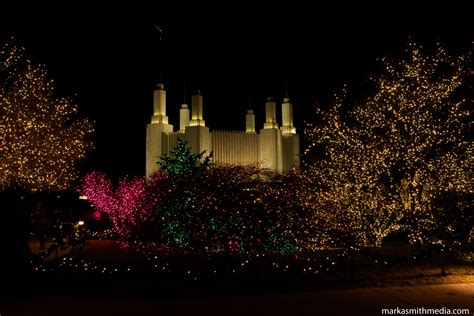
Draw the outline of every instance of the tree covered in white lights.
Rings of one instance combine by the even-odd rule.
[[[305,132],[311,143],[305,153],[313,155],[312,171],[324,181],[326,188],[355,219],[353,224],[361,227],[360,243],[379,245],[385,236],[402,228],[408,228],[411,241],[424,241],[439,232],[440,217],[436,215],[440,199],[450,197],[457,205],[456,212],[470,205],[468,196],[472,194],[472,143],[468,137],[470,120],[466,102],[459,93],[467,76],[465,56],[450,56],[440,44],[427,54],[420,45],[409,43],[402,59],[395,61],[381,59],[384,69],[373,81],[375,89],[371,95],[361,102],[347,106],[344,95],[336,97],[335,105],[326,112],[316,109],[318,118],[315,123],[309,124]],[[447,224],[443,230],[454,230]],[[464,198],[453,198],[453,194]]]
[[[2,117],[0,132],[1,151],[0,162],[0,189],[4,190],[8,188],[21,188],[30,191],[59,190],[66,189],[77,176],[74,164],[84,158],[86,151],[92,147],[92,142],[86,139],[93,131],[90,120],[78,118],[78,108],[71,98],[61,97],[56,96],[53,82],[47,78],[47,73],[44,65],[35,65],[25,57],[24,49],[9,42],[0,45],[0,109]]]

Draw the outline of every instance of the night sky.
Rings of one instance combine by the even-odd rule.
[[[105,171],[114,176],[129,174],[144,175],[145,157],[145,127],[152,113],[153,88],[160,80],[159,69],[162,68],[163,80],[168,93],[167,110],[171,125],[179,126],[178,111],[184,97],[184,81],[186,81],[186,99],[189,103],[192,89],[201,88],[204,98],[204,118],[211,129],[244,129],[246,110],[251,96],[251,104],[256,113],[257,129],[263,128],[265,96],[274,96],[280,104],[284,94],[285,80],[288,80],[288,91],[293,104],[298,133],[302,133],[303,119],[310,117],[315,104],[326,104],[345,82],[354,90],[368,81],[369,75],[377,69],[376,57],[397,56],[403,49],[410,36],[421,43],[433,43],[439,40],[452,52],[469,51],[473,39],[472,14],[466,1],[437,4],[431,2],[415,7],[409,2],[392,1],[362,6],[345,4],[333,1],[331,6],[315,3],[313,8],[293,3],[279,6],[271,5],[222,2],[214,5],[193,4],[171,5],[155,1],[153,5],[139,6],[119,5],[115,4],[86,6],[79,2],[67,5],[44,7],[21,4],[13,8],[2,8],[0,26],[0,38],[4,40],[12,36],[23,46],[34,61],[46,64],[51,78],[56,81],[59,95],[75,95],[83,113],[94,120],[96,149],[90,153],[87,163],[80,167],[84,170],[93,169]],[[164,30],[164,38],[160,43],[155,24]]]

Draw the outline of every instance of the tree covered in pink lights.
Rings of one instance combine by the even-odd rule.
[[[81,194],[87,196],[88,200],[100,211],[108,214],[113,226],[121,240],[125,241],[129,240],[136,231],[138,224],[149,219],[152,213],[153,206],[156,196],[152,195],[146,190],[145,181],[143,178],[127,178],[121,179],[116,187],[113,186],[111,181],[105,174],[98,172],[92,172],[84,178],[83,185],[80,191]]]

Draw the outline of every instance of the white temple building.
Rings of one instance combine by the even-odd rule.
[[[248,110],[245,117],[246,125],[246,131],[211,131],[205,124],[203,117],[203,98],[199,90],[192,94],[191,114],[187,104],[182,104],[180,112],[179,130],[175,131],[173,126],[169,124],[166,112],[166,92],[163,84],[158,84],[154,92],[154,109],[150,124],[147,124],[146,139],[146,177],[152,176],[159,168],[158,162],[162,156],[169,154],[175,147],[180,139],[186,141],[192,152],[197,153],[205,151],[207,155],[213,152],[212,161],[216,164],[241,165],[258,164],[262,167],[282,172],[287,172],[294,168],[299,168],[300,162],[300,140],[293,123],[293,106],[288,98],[284,98],[281,105],[282,117],[282,124],[280,128],[276,118],[277,105],[273,98],[267,98],[265,106],[266,118],[262,129],[257,133],[255,123],[255,116],[252,110]]]

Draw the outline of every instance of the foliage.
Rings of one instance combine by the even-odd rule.
[[[93,173],[86,177],[82,191],[97,208],[108,213],[111,217],[115,227],[122,240],[129,241],[136,239],[164,244],[181,250],[202,252],[291,253],[298,251],[345,245],[350,234],[350,227],[340,215],[332,209],[329,196],[321,197],[318,184],[310,177],[298,171],[284,174],[262,169],[257,166],[216,166],[203,162],[181,144],[179,149],[174,150],[171,156],[166,158],[166,171],[158,171],[146,185],[143,179],[121,180],[116,190],[103,174]],[[334,227],[333,223],[341,224]]]
[[[182,175],[186,178],[177,185],[165,178],[154,183],[153,192],[168,192],[161,196],[159,215],[154,217],[161,234],[158,239],[182,249],[207,252],[293,253],[299,251],[326,247],[330,244],[335,245],[339,243],[340,227],[333,227],[331,221],[335,212],[328,207],[324,207],[317,185],[311,178],[297,171],[287,174],[283,174],[253,166],[211,166],[200,173],[193,173]]]
[[[154,205],[157,199],[157,196],[149,193],[145,185],[145,180],[142,178],[125,178],[119,181],[115,189],[111,181],[107,178],[105,174],[98,172],[93,172],[85,176],[82,187],[80,190],[80,194],[87,196],[88,200],[100,211],[108,214],[113,226],[121,241],[127,241],[131,239],[136,232],[137,227],[140,223],[149,219]]]
[[[68,188],[77,176],[74,164],[85,158],[86,151],[92,147],[92,143],[86,138],[93,132],[92,123],[87,119],[78,118],[78,107],[70,97],[56,97],[53,81],[48,79],[45,65],[35,65],[29,60],[25,58],[24,49],[18,47],[11,43],[0,44],[0,110],[2,117],[0,142],[2,146],[0,181],[0,189],[4,190],[8,188],[22,188],[30,191],[63,190]]]
[[[307,125],[306,134],[311,143],[305,154],[320,151],[311,167],[312,173],[323,181],[326,188],[333,196],[337,196],[343,208],[355,217],[355,224],[365,233],[361,243],[379,245],[384,237],[403,228],[408,228],[412,242],[440,242],[440,235],[433,234],[440,223],[435,215],[436,201],[447,193],[470,195],[472,200],[472,143],[467,137],[469,114],[464,106],[465,100],[457,100],[456,96],[466,76],[466,64],[463,56],[453,57],[448,55],[439,44],[434,52],[425,54],[420,46],[409,43],[405,58],[394,62],[383,59],[384,71],[373,80],[375,87],[374,93],[348,110],[344,110],[344,94],[336,98],[335,106],[326,112],[316,109],[320,121]]]
[[[212,153],[206,157],[204,152],[197,154],[192,154],[191,149],[184,140],[178,139],[178,145],[171,151],[171,155],[164,155],[158,163],[160,170],[173,180],[177,180],[182,179],[184,175],[195,174],[203,171],[209,167],[211,163]]]

